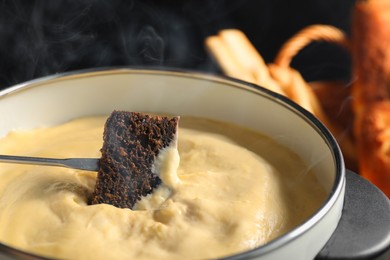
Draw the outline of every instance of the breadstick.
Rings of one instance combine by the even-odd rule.
[[[245,69],[251,73],[258,79],[269,79],[270,75],[269,75],[267,66],[263,59],[249,40],[243,32],[239,30],[233,29],[226,29],[219,32],[219,35],[229,48],[232,53],[237,56],[240,63]]]
[[[357,79],[353,85],[352,91],[354,98],[354,107],[356,118],[354,130],[357,142],[360,174],[370,180],[382,190],[390,197],[390,101],[387,87],[390,81],[390,1],[367,1],[365,2],[358,2],[355,6],[352,25],[352,39],[353,69]]]
[[[280,94],[285,95],[284,91],[281,88],[270,76],[267,65],[262,57],[247,37],[242,31],[235,29],[226,29],[219,32],[220,36],[234,54],[236,58],[239,62],[246,70],[252,74],[255,79],[255,83],[259,85],[269,89],[275,92]]]
[[[360,2],[356,4],[353,17],[352,30],[353,43],[352,47],[353,57],[353,71],[357,78],[353,88],[353,92],[355,100],[355,108],[357,113],[361,114],[361,110],[372,102],[385,100],[389,98],[387,87],[390,77],[390,1],[380,1],[368,1]]]
[[[270,77],[267,66],[261,56],[256,50],[244,33],[235,29],[227,29],[219,32],[218,36],[211,36],[206,39],[206,45],[217,60],[226,74],[230,76],[235,77],[254,83],[280,94],[285,95],[285,93],[277,83]],[[239,68],[239,71],[233,71],[235,68]]]
[[[255,83],[254,77],[247,71],[245,69],[236,58],[234,54],[229,48],[225,42],[218,36],[210,36],[205,39],[205,44],[207,48],[211,53],[218,63],[226,75],[253,83]]]

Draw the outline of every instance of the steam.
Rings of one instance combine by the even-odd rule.
[[[117,1],[91,0],[69,1],[47,1],[37,0],[33,1],[13,0],[15,1],[0,1],[0,88],[43,76],[73,70],[97,67],[122,66],[142,66],[147,65],[172,67],[213,72],[219,72],[219,68],[210,58],[204,49],[203,40],[209,35],[217,33],[222,28],[239,28],[245,31],[267,61],[272,62],[275,53],[291,34],[307,23],[322,23],[316,19],[323,17],[324,23],[330,23],[325,18],[337,14],[341,21],[349,21],[346,15],[349,5],[344,1],[334,1],[330,8],[319,0],[314,1],[320,8],[312,1],[302,9],[299,4],[279,1],[169,1],[147,0]],[[316,59],[321,51],[307,49],[294,61],[294,65],[309,82],[311,74],[317,79],[325,73],[340,78],[349,73],[347,67],[334,68],[340,64],[345,64],[346,54],[339,55],[331,50],[319,56],[336,58],[334,63],[316,67],[316,64],[325,64],[329,59],[322,60]],[[316,21],[306,21],[301,19],[314,17]],[[345,28],[350,24],[339,24]],[[334,71],[340,72],[337,76]]]
[[[205,14],[213,11],[216,17],[221,17],[216,10],[225,10],[220,4],[194,3],[177,5],[166,3],[162,4],[157,1],[106,1],[98,0],[66,1],[28,1],[16,0],[8,3],[0,2],[0,35],[2,40],[0,44],[0,88],[43,76],[79,69],[98,67],[123,66],[160,66],[184,68],[204,68],[209,71],[211,62],[203,47],[203,40],[206,33],[207,24],[214,18],[210,17],[208,22]]]
[[[145,26],[147,27],[142,28],[138,36],[136,41],[139,46],[137,47],[140,51],[140,56],[146,63],[150,63],[154,64],[163,65],[164,55],[164,42],[162,38],[158,34],[154,28],[150,26]]]

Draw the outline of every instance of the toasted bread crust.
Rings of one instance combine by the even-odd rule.
[[[148,194],[162,182],[156,174],[152,172],[152,167],[155,159],[161,150],[169,145],[175,138],[179,117],[170,118],[161,116],[154,116],[139,113],[122,111],[114,111],[109,117],[106,122],[103,136],[104,142],[101,150],[102,154],[95,189],[90,200],[90,204],[99,204],[101,203],[110,204],[120,208],[132,208],[137,201],[143,196]]]

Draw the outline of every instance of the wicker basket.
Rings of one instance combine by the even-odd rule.
[[[269,65],[270,72],[274,79],[283,85],[288,85],[288,89],[285,88],[287,96],[288,96],[299,104],[304,104],[309,103],[311,106],[311,112],[319,118],[330,130],[339,142],[345,158],[347,168],[358,172],[356,149],[353,132],[354,117],[351,90],[351,83],[342,81],[330,81],[306,82],[297,71],[290,67],[291,62],[300,51],[312,42],[321,41],[337,45],[349,51],[350,47],[349,41],[345,34],[337,28],[327,25],[311,25],[300,31],[291,38],[282,46],[275,59],[274,63]],[[298,100],[306,97],[310,100]],[[289,77],[289,82],[283,82]],[[302,95],[302,92],[307,92],[307,95]]]

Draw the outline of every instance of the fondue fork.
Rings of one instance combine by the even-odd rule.
[[[1,155],[0,156],[0,162],[8,163],[29,164],[37,165],[54,166],[64,167],[69,168],[82,170],[93,171],[98,171],[99,167],[99,159],[95,158],[66,158],[62,159],[56,158],[29,157],[25,156]]]

